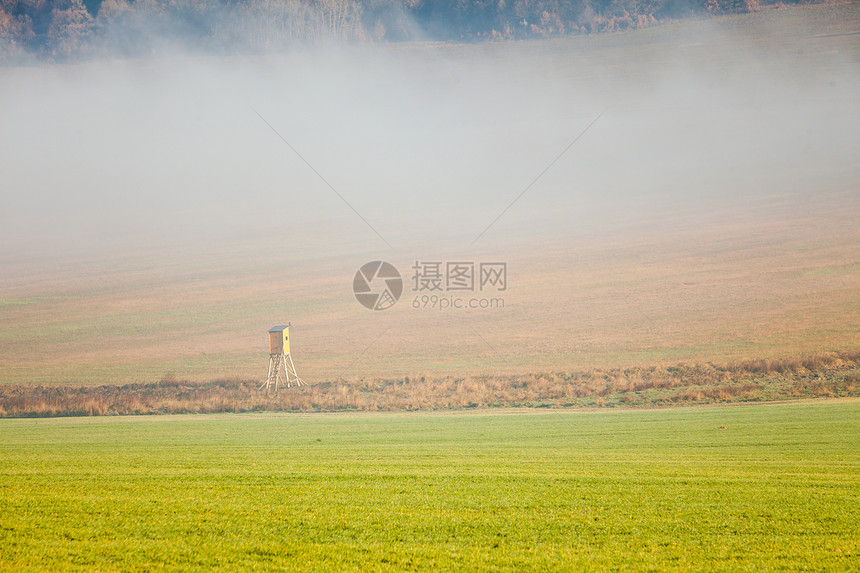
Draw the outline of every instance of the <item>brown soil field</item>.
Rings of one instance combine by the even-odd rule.
[[[408,274],[413,260],[390,256],[407,283],[402,299],[391,309],[373,312],[358,305],[351,291],[352,275],[365,260],[358,255],[338,257],[324,263],[300,260],[269,273],[279,254],[251,244],[246,249],[260,255],[243,261],[239,247],[233,257],[202,252],[136,251],[133,256],[100,260],[27,263],[22,286],[12,285],[7,271],[0,322],[0,384],[90,384],[152,382],[168,377],[199,382],[227,378],[264,378],[268,360],[267,328],[291,320],[293,358],[300,375],[310,383],[374,377],[508,375],[593,368],[662,367],[676,364],[798,357],[817,353],[856,351],[860,332],[857,294],[860,290],[860,230],[856,225],[859,195],[847,192],[810,207],[805,200],[740,216],[718,212],[667,215],[667,221],[640,221],[528,248],[519,244],[476,256],[481,260],[507,260],[509,285],[502,309],[446,311],[413,308]],[[577,242],[575,252],[565,241]]]

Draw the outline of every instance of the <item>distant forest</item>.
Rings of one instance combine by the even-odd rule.
[[[83,57],[147,55],[175,50],[211,53],[248,53],[276,51],[292,45],[330,40],[345,42],[396,42],[422,40],[449,41],[473,41],[489,39],[517,39],[622,30],[647,26],[665,20],[710,13],[718,14],[752,11],[777,0],[0,0],[0,63],[33,58],[58,60]]]

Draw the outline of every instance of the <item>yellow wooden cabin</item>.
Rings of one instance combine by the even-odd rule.
[[[286,324],[288,325],[271,327],[268,332],[270,341],[270,354],[290,354],[289,339],[289,331],[290,323]]]

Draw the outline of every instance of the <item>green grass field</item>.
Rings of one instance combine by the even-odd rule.
[[[0,569],[5,570],[353,570],[540,570],[845,571],[858,569],[860,517],[860,400],[846,400],[753,406],[639,411],[349,415],[246,415],[16,420],[0,420]]]

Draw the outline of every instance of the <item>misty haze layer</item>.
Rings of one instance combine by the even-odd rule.
[[[5,245],[38,245],[60,254],[66,246],[104,247],[114,241],[123,243],[208,234],[248,234],[290,226],[297,234],[378,241],[370,225],[397,249],[423,248],[435,242],[468,244],[532,182],[532,186],[482,238],[563,231],[565,224],[582,225],[687,204],[744,206],[750,196],[803,193],[813,198],[820,189],[860,182],[856,158],[860,149],[860,68],[850,51],[816,51],[816,40],[776,29],[763,37],[737,37],[706,22],[686,30],[676,45],[650,44],[646,31],[627,35],[641,42],[638,53],[607,49],[611,38],[452,47],[417,46],[315,50],[268,57],[152,59],[0,70],[0,186],[3,196],[0,230]]]
[[[854,6],[797,9],[665,25],[629,33],[523,42],[319,47],[270,56],[181,56],[0,69],[0,380],[36,383],[150,381],[166,375],[206,381],[226,376],[250,378],[265,367],[266,329],[292,321],[299,373],[311,383],[346,377],[543,372],[568,368],[646,366],[855,350],[859,324],[856,310],[860,165],[860,52]],[[507,287],[462,294],[503,299],[496,308],[456,311],[425,308],[412,271],[418,261],[506,263]],[[404,276],[404,296],[385,312],[370,311],[355,300],[353,276],[365,262],[386,259]],[[55,359],[46,364],[41,350],[49,339]]]

